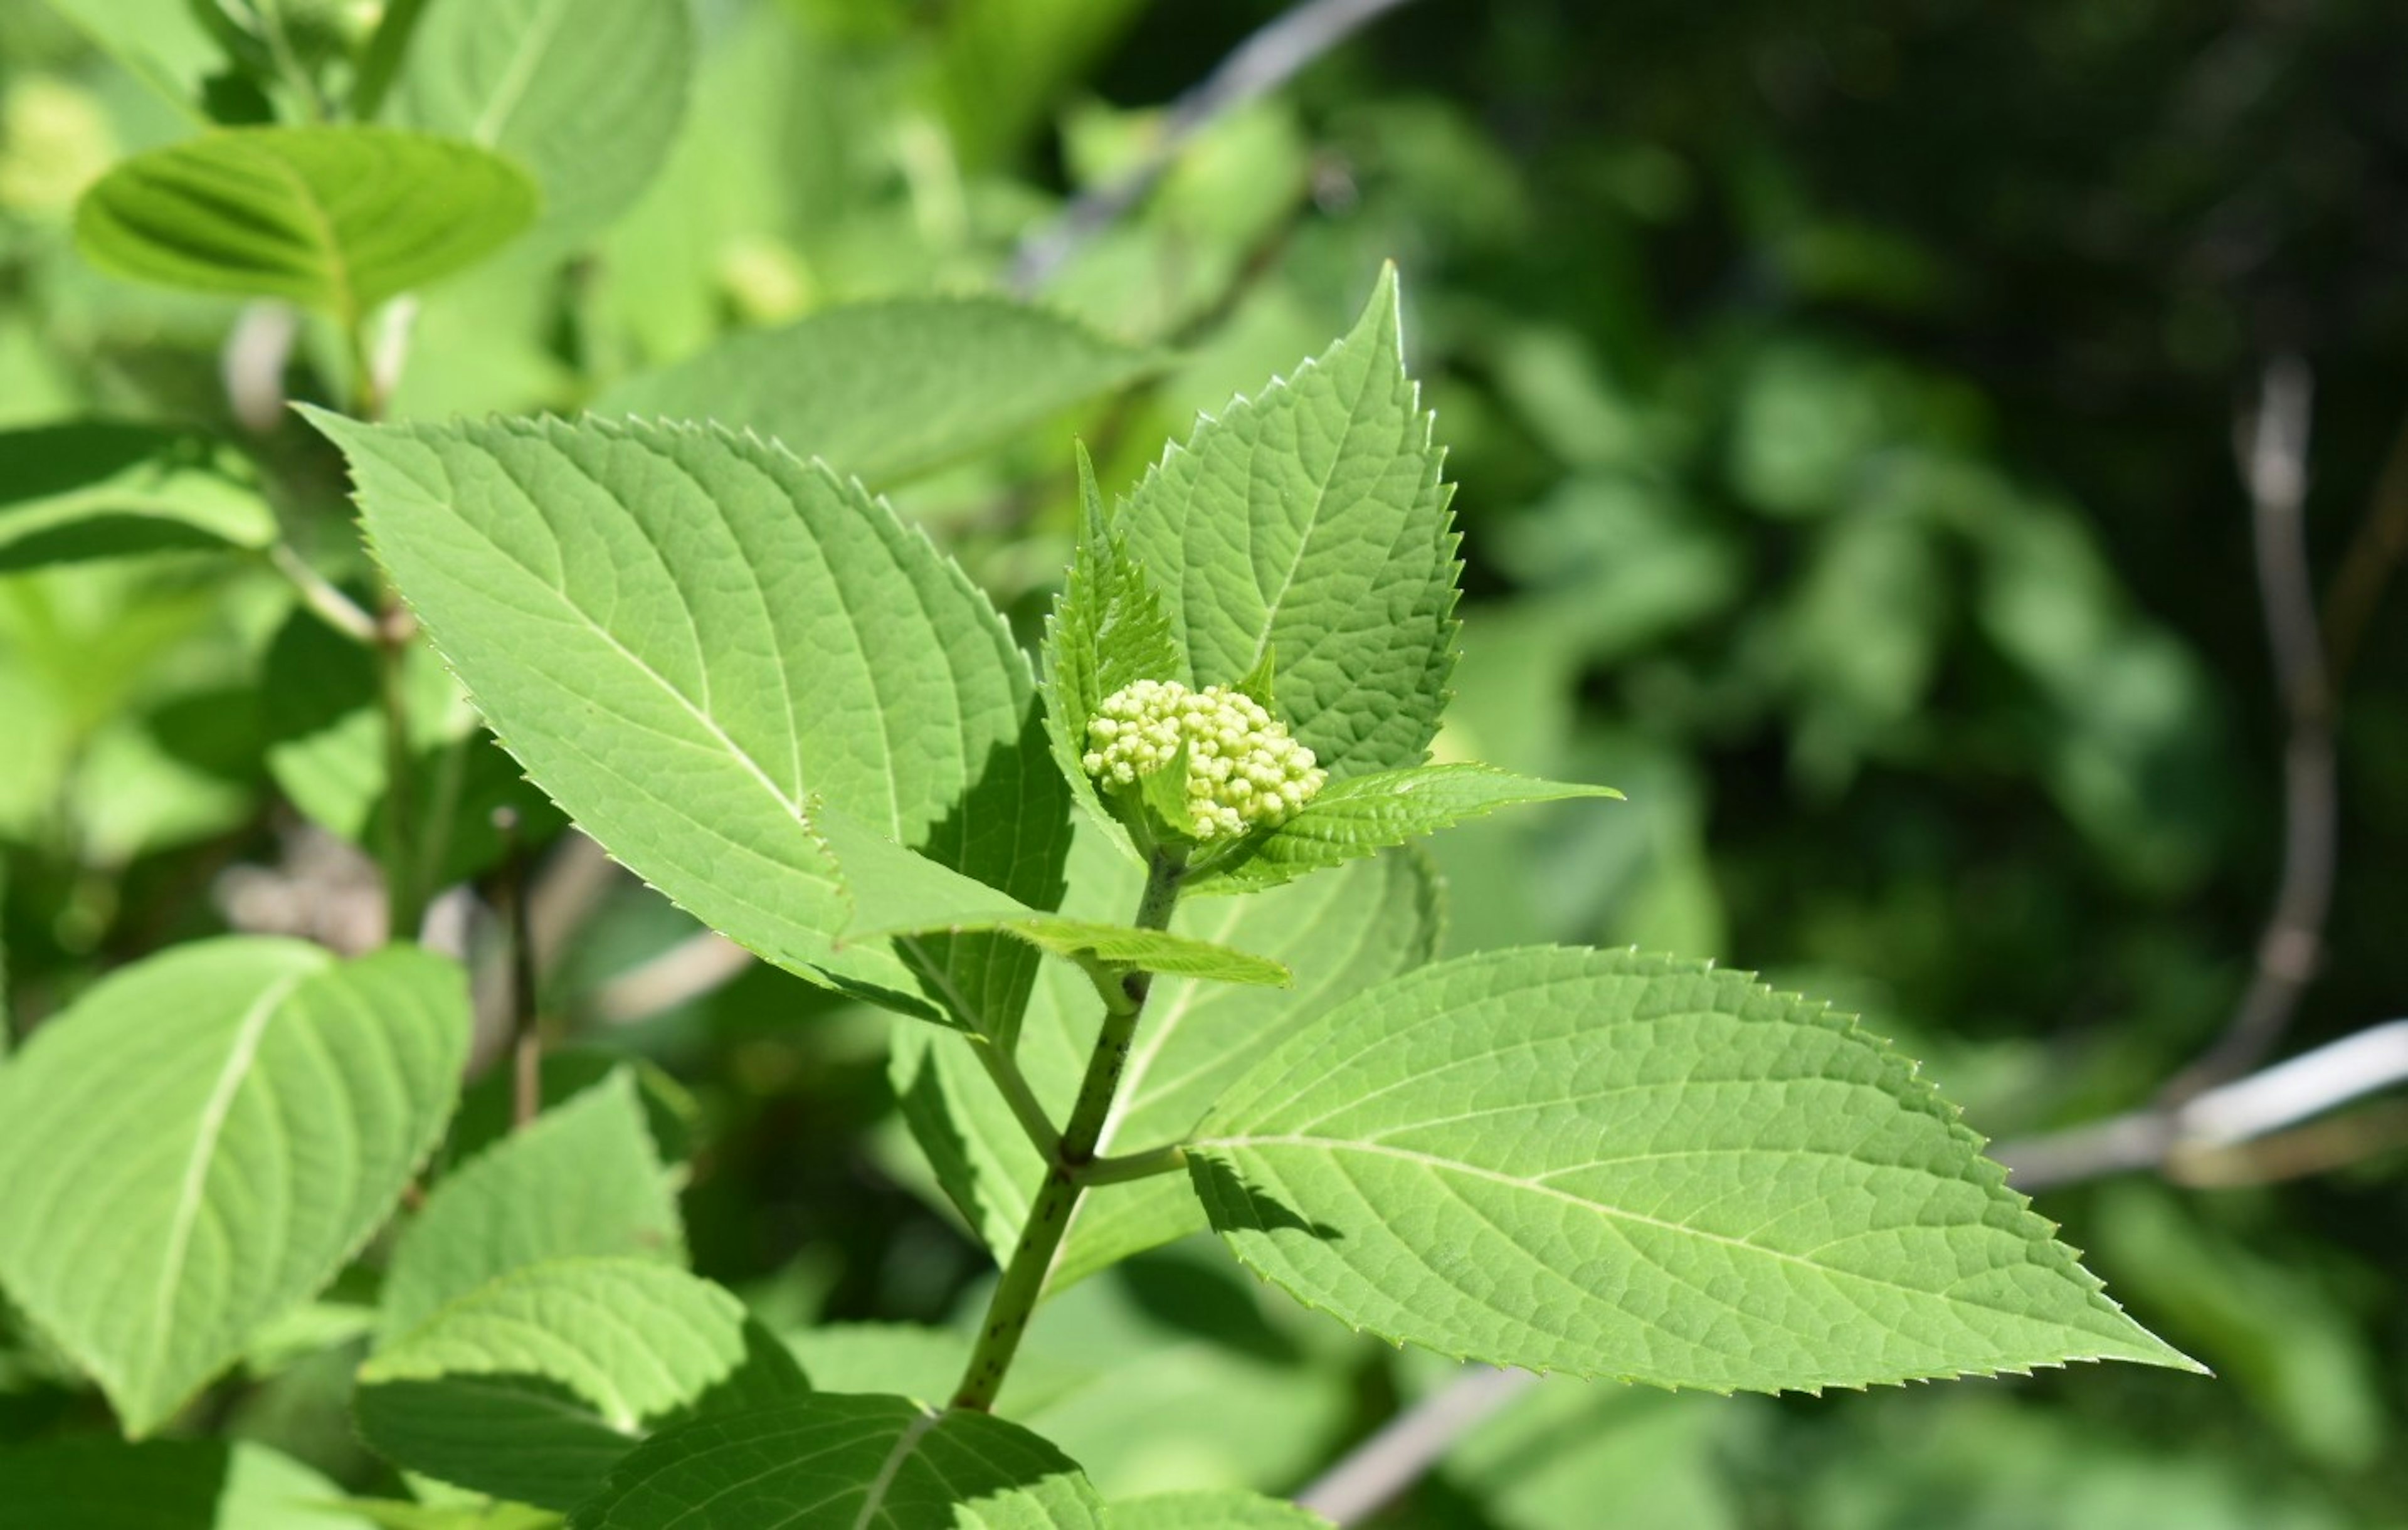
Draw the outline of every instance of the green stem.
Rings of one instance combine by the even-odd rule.
[[[1098,1163],[1096,1151],[1111,1112],[1152,982],[1148,971],[1113,969],[1099,964],[1090,968],[1105,1002],[1105,1011],[1072,1113],[1028,1212],[1019,1240],[998,1283],[953,1401],[956,1408],[984,1411],[991,1408],[1038,1302],[1077,1205]],[[1132,923],[1144,929],[1167,929],[1185,870],[1183,857],[1159,850],[1150,858],[1149,878]]]
[[[387,938],[399,941],[417,941],[425,912],[425,891],[412,840],[418,826],[413,788],[414,766],[409,726],[406,669],[410,626],[396,595],[388,590],[376,644],[379,694],[381,706],[387,780],[384,804],[383,846],[388,905]]]
[[[1049,1162],[1058,1155],[1061,1137],[1011,1053],[985,1035],[973,1035],[966,1037],[1032,1143]]]
[[[1114,1156],[1100,1156],[1091,1161],[1082,1178],[1087,1187],[1125,1182],[1184,1170],[1187,1162],[1184,1145],[1173,1144],[1139,1152]]]

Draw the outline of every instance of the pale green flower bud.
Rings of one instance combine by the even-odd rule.
[[[1090,748],[1082,758],[1082,768],[1107,789],[1129,786],[1160,771],[1186,750],[1184,800],[1194,835],[1201,840],[1234,836],[1288,819],[1320,790],[1326,779],[1314,755],[1253,698],[1223,685],[1196,692],[1176,681],[1139,680],[1105,699],[1087,726]]]

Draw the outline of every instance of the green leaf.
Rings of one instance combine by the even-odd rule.
[[[1077,796],[1114,842],[1135,858],[1139,854],[1118,819],[1106,808],[1082,762],[1088,746],[1087,727],[1104,699],[1136,680],[1168,679],[1182,664],[1168,621],[1141,566],[1130,559],[1112,528],[1083,443],[1077,451],[1081,510],[1080,529],[1065,587],[1049,615],[1043,647],[1045,721],[1057,765]]]
[[[604,229],[632,204],[658,172],[682,125],[693,67],[694,30],[685,0],[487,0],[476,5],[435,5],[411,40],[404,81],[404,104],[410,122],[430,131],[474,142],[527,167],[542,190],[542,233],[567,244]]]
[[[349,964],[301,941],[228,937],[181,946],[113,974],[44,1027],[0,1072],[0,1281],[34,1321],[97,1380],[131,1436],[155,1430],[270,1323],[318,1293],[380,1223],[437,1137],[456,1094],[470,1028],[465,984],[454,963],[399,947]]]
[[[935,939],[900,953],[882,939],[838,940],[867,905],[933,915],[1024,914],[1057,900],[1069,817],[1066,784],[1046,757],[1028,666],[1005,624],[958,568],[856,485],[776,448],[709,428],[549,420],[374,428],[319,413],[311,418],[347,451],[376,550],[498,736],[535,780],[612,853],[712,927],[787,970],[870,993],[918,1014],[1004,1033],[1017,1018],[1037,959],[1018,943],[994,934]]]
[[[914,924],[869,933],[879,936],[998,931],[1058,956],[1127,965],[1154,973],[1232,984],[1284,988],[1294,980],[1292,971],[1283,962],[1175,933],[1043,915],[974,917],[940,925]]]
[[[980,1412],[930,1411],[900,1397],[822,1394],[772,1408],[687,1423],[647,1440],[611,1474],[609,1489],[571,1515],[570,1530],[752,1530],[773,1523],[877,1525],[885,1530],[952,1530],[968,1523],[992,1530],[1099,1530],[1105,1520],[1100,1501],[1076,1466],[1036,1435]]]
[[[192,549],[262,549],[276,540],[279,527],[266,503],[232,454],[202,436],[137,424],[90,421],[0,433],[0,572],[101,558]]]
[[[1110,1504],[1105,1521],[1111,1530],[1300,1530],[1327,1529],[1332,1523],[1292,1503],[1238,1491],[1211,1491],[1160,1494]]]
[[[622,1072],[632,1076],[660,1162],[673,1168],[692,1161],[701,1111],[700,1104],[681,1083],[650,1060],[609,1050],[605,1044],[573,1042],[546,1048],[539,1062],[539,1111],[550,1112],[595,1088],[609,1085]],[[517,1087],[512,1068],[493,1068],[464,1090],[447,1138],[436,1156],[435,1168],[441,1174],[507,1139],[514,1132]]]
[[[436,1506],[399,1500],[351,1498],[331,1501],[327,1506],[383,1530],[552,1530],[562,1523],[559,1514],[534,1507],[504,1503],[486,1506]],[[322,1527],[329,1523],[322,1518],[311,1523]]]
[[[1173,930],[1256,947],[1289,964],[1296,977],[1292,989],[1240,989],[1201,982],[1157,981],[1123,1079],[1120,1104],[1102,1140],[1105,1152],[1141,1151],[1180,1141],[1254,1061],[1297,1027],[1352,994],[1427,961],[1436,949],[1440,921],[1436,879],[1419,857],[1394,853],[1347,866],[1336,875],[1255,897],[1180,908]],[[999,1261],[1013,1249],[1045,1165],[964,1040],[916,1029],[896,1035],[892,1074],[904,1114],[949,1196]],[[1048,1287],[1057,1291],[1125,1256],[1205,1228],[1204,1211],[1183,1178],[1168,1176],[1094,1188],[1082,1200]],[[1055,1120],[1065,1119],[1075,1098],[1100,1015],[1100,1001],[1085,979],[1065,967],[1041,972],[1018,1042],[1017,1062]],[[1073,858],[1075,908],[1133,907],[1142,878],[1083,828]]]
[[[1733,972],[1625,952],[1533,948],[1444,962],[1360,994],[1263,1058],[1213,1110],[1189,1160],[1215,1228],[1255,1271],[1352,1325],[1464,1359],[1718,1391],[1815,1390],[2110,1358],[2197,1368],[2128,1319],[1980,1151],[1981,1141],[1905,1060],[1819,1005],[1775,994]]]
[[[447,1305],[361,1366],[353,1405],[365,1442],[400,1466],[473,1491],[565,1511],[600,1490],[609,1468],[644,1436],[670,1419],[773,1405],[809,1389],[791,1355],[747,1317],[740,1302],[722,1288],[666,1265],[624,1258],[573,1258],[526,1266]]]
[[[759,434],[874,484],[890,484],[973,453],[1099,394],[1129,386],[1159,368],[1160,357],[1110,339],[1068,316],[993,296],[900,299],[826,309],[782,329],[737,335],[666,370],[634,378],[606,392],[593,407],[597,412],[711,422]]]
[[[683,1256],[683,1236],[673,1190],[653,1144],[635,1079],[624,1070],[507,1137],[439,1182],[397,1241],[383,1290],[378,1332],[388,1345],[429,1320],[438,1309],[502,1275],[549,1260],[582,1255],[627,1255],[674,1263]]]
[[[259,1444],[196,1440],[122,1441],[85,1436],[0,1450],[0,1530],[339,1530],[363,1526],[364,1520],[326,1506],[341,1497],[341,1490],[317,1472]]]
[[[1422,763],[1436,730],[1455,657],[1455,547],[1431,422],[1402,366],[1398,287],[1388,268],[1355,330],[1294,376],[1204,422],[1184,448],[1174,448],[1138,488],[1116,523],[1131,553],[1148,568],[1197,684],[1235,684],[1253,675],[1276,647],[1282,715],[1335,779]]]
[[[1621,798],[1622,793],[1607,787],[1541,780],[1477,764],[1447,764],[1378,772],[1330,783],[1291,819],[1251,838],[1241,859],[1215,864],[1196,877],[1188,889],[1197,894],[1249,892],[1273,886],[1512,806],[1580,797]]]
[[[79,248],[92,263],[114,275],[174,287],[286,299],[351,322],[392,297],[472,265],[523,230],[534,216],[538,195],[523,171],[473,145],[365,125],[226,129],[126,159],[91,188],[77,206],[76,229]]]

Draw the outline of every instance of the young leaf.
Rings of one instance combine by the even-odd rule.
[[[997,930],[1044,951],[1070,959],[1088,957],[1107,963],[1125,964],[1154,973],[1212,982],[1285,988],[1293,981],[1293,973],[1282,962],[1179,934],[1046,915],[1028,914],[974,918],[935,925],[914,924],[869,933],[889,937],[923,934],[955,934]]]
[[[1123,1079],[1119,1105],[1102,1142],[1105,1152],[1141,1151],[1179,1141],[1253,1061],[1311,1018],[1355,993],[1430,960],[1440,924],[1436,878],[1421,857],[1397,853],[1348,865],[1335,875],[1256,897],[1181,908],[1173,930],[1262,949],[1294,968],[1292,989],[1244,988],[1158,979]],[[896,1036],[892,1074],[904,1114],[948,1194],[999,1261],[1009,1256],[1046,1166],[963,1040],[916,1029]],[[1049,1281],[1055,1292],[1124,1257],[1204,1228],[1204,1212],[1184,1179],[1174,1175],[1094,1188],[1082,1200]],[[1018,1043],[1018,1063],[1055,1120],[1066,1118],[1082,1077],[1101,1006],[1090,983],[1066,966],[1041,972]],[[1073,855],[1075,908],[1132,907],[1142,879],[1083,825]]]
[[[1402,365],[1398,288],[1389,268],[1352,334],[1288,379],[1204,422],[1183,449],[1174,448],[1139,487],[1116,523],[1131,554],[1148,568],[1197,684],[1233,684],[1255,674],[1275,647],[1282,715],[1334,779],[1421,763],[1438,724],[1455,656],[1455,549],[1430,420]]]
[[[0,1450],[0,1530],[361,1530],[369,1522],[326,1506],[341,1498],[341,1490],[320,1473],[260,1444],[181,1439],[132,1443],[103,1437],[62,1437]]]
[[[600,1490],[609,1467],[668,1419],[774,1405],[809,1389],[792,1356],[749,1318],[738,1299],[716,1285],[658,1264],[623,1258],[574,1258],[527,1265],[449,1304],[361,1366],[353,1404],[363,1439],[397,1466],[466,1489],[566,1511]]]
[[[634,378],[606,392],[594,407],[597,412],[712,422],[758,434],[876,485],[888,485],[970,454],[1092,397],[1128,386],[1160,368],[1161,357],[1106,337],[1068,316],[992,296],[900,299],[826,309],[782,329],[735,336],[666,370]]]
[[[915,911],[1028,911],[1055,902],[1068,835],[1068,788],[1045,754],[1028,666],[1001,620],[958,568],[854,484],[764,443],[698,427],[543,420],[378,428],[313,414],[350,456],[361,508],[380,555],[497,734],[536,781],[611,852],[708,923],[788,971],[879,994],[901,1008],[1006,1032],[1025,1000],[1035,954],[997,935],[939,939],[903,955],[881,940],[839,941],[863,902],[929,889]]]
[[[1189,1155],[1194,1181],[1219,1232],[1255,1271],[1353,1325],[1469,1360],[1711,1390],[1814,1390],[2109,1358],[2192,1366],[2127,1317],[1980,1151],[1981,1141],[1905,1060],[1819,1005],[1772,993],[1740,974],[1625,952],[1529,948],[1444,962],[1361,994],[1263,1058],[1214,1109]]]
[[[1087,728],[1104,699],[1136,680],[1167,679],[1179,671],[1182,663],[1167,619],[1141,566],[1129,559],[1110,521],[1083,444],[1077,452],[1081,509],[1080,529],[1067,582],[1048,619],[1043,648],[1045,720],[1056,762],[1079,799],[1112,841],[1135,858],[1138,852],[1119,821],[1106,808],[1082,762],[1088,746]]]
[[[1619,798],[1623,794],[1607,787],[1539,780],[1478,764],[1448,764],[1383,771],[1331,783],[1289,820],[1256,835],[1240,859],[1214,865],[1193,879],[1188,890],[1198,894],[1249,892],[1270,887],[1512,806],[1577,797]]]
[[[694,50],[693,25],[685,0],[484,0],[481,4],[433,6],[412,38],[403,79],[405,110],[416,125],[494,150],[530,169],[542,191],[541,228],[548,242],[575,243],[607,227],[638,198],[665,161],[685,114]]]
[[[0,433],[0,573],[91,559],[192,549],[262,549],[275,541],[279,528],[266,502],[229,453],[202,436],[131,423],[82,422]]]
[[[610,1474],[609,1488],[572,1514],[568,1530],[739,1530],[781,1523],[880,1526],[883,1530],[948,1530],[970,1523],[994,1530],[1100,1530],[1105,1522],[1101,1502],[1078,1467],[1039,1437],[978,1411],[932,1411],[896,1396],[816,1394],[776,1408],[692,1423],[666,1431],[640,1446]]]
[[[1292,1503],[1239,1491],[1209,1491],[1162,1494],[1111,1503],[1105,1520],[1110,1530],[1329,1530],[1331,1522]]]
[[[314,1295],[384,1219],[414,1169],[434,1146],[455,1096],[470,1028],[465,984],[454,963],[399,947],[347,965],[320,947],[274,938],[224,938],[179,947],[112,975],[45,1026],[0,1072],[0,1281],[34,1322],[96,1378],[130,1436],[155,1430],[269,1323]]]
[[[497,1277],[545,1261],[579,1255],[631,1255],[675,1263],[683,1257],[683,1234],[673,1191],[655,1150],[634,1078],[624,1070],[498,1143],[439,1182],[397,1240],[382,1293],[378,1332],[390,1344],[424,1323],[441,1308]]]
[[[135,156],[116,166],[83,195],[75,216],[78,246],[94,265],[115,275],[168,286],[286,299],[352,323],[383,301],[474,264],[521,232],[534,217],[538,193],[523,171],[474,145],[394,130],[351,125],[228,129]]]

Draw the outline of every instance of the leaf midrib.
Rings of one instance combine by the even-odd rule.
[[[232,1046],[208,1097],[172,1214],[156,1294],[149,1372],[157,1373],[172,1335],[175,1301],[182,1287],[183,1265],[189,1255],[191,1236],[206,1198],[208,1176],[235,1100],[246,1080],[267,1028],[287,997],[310,973],[296,972],[276,979],[240,1017]]]
[[[1434,1154],[1385,1145],[1305,1135],[1283,1135],[1205,1138],[1193,1145],[1196,1149],[1289,1147],[1392,1158],[1440,1172],[1452,1172],[1555,1199],[1617,1220],[1706,1241],[1810,1269],[1828,1277],[1841,1278],[1891,1290],[1918,1300],[1934,1299],[1985,1308],[2019,1321],[2028,1321],[2028,1314],[1991,1303],[1951,1294],[1955,1290],[1915,1286],[1864,1272],[1834,1266],[1812,1258],[1581,1196],[1538,1181]]]
[[[488,148],[496,147],[509,118],[521,106],[534,78],[538,59],[551,48],[571,7],[567,0],[550,0],[545,11],[522,36],[523,45],[513,53],[509,65],[483,110],[479,115],[469,134],[473,140]]]

